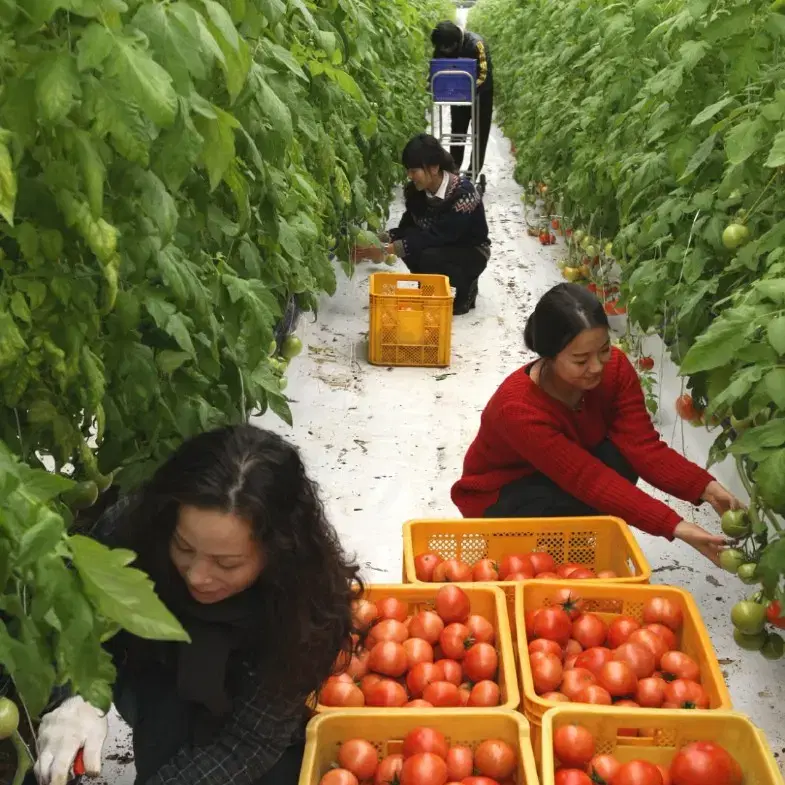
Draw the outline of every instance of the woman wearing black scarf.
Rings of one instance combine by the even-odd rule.
[[[344,554],[296,450],[278,436],[246,424],[205,433],[183,444],[137,496],[119,504],[97,522],[93,536],[109,545],[130,548],[138,553],[138,565],[153,577],[158,594],[190,634],[191,644],[153,642],[122,632],[108,644],[118,670],[114,703],[132,729],[138,785],[294,785],[299,774],[306,699],[332,671],[337,656],[350,647],[352,601],[359,591],[358,568]],[[79,749],[83,749],[86,772],[97,775],[106,728],[106,718],[77,696],[44,717],[39,736],[39,758],[35,769],[40,785],[63,785]]]

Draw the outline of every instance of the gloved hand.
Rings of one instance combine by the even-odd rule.
[[[34,772],[40,785],[66,785],[70,777],[74,760],[79,750],[83,748],[83,756],[86,775],[96,776],[100,773],[102,748],[108,731],[107,716],[77,695],[68,699],[57,708],[44,716],[41,722],[38,735],[38,744],[39,756],[34,766]]]

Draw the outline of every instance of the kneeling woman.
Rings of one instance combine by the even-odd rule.
[[[525,328],[525,344],[540,358],[510,375],[492,397],[483,414],[479,433],[465,457],[463,478],[453,487],[453,500],[464,516],[506,518],[614,515],[651,534],[684,541],[716,563],[726,538],[709,533],[636,487],[639,476],[658,489],[696,505],[707,502],[720,514],[739,505],[739,501],[704,470],[667,446],[652,425],[637,373],[623,352],[611,347],[607,317],[595,296],[576,284],[560,284],[541,297]]]
[[[132,728],[138,785],[223,785],[232,782],[254,785],[295,785],[300,770],[306,698],[331,674],[337,655],[348,648],[352,626],[351,609],[359,569],[345,557],[296,450],[276,435],[246,424],[203,434],[185,443],[160,469],[136,499],[98,520],[95,537],[113,546],[132,547],[139,555],[138,564],[152,576],[160,596],[190,634],[191,644],[156,643],[122,633],[108,644],[119,672],[114,693],[115,706]],[[72,697],[44,717],[39,734],[36,774],[41,784],[65,783],[78,750],[83,747],[87,773],[99,773],[107,719],[79,697]]]
[[[398,227],[389,232],[390,243],[384,251],[400,256],[413,274],[446,274],[455,290],[454,314],[464,314],[475,307],[478,290],[477,280],[486,267],[490,254],[488,228],[482,200],[471,181],[456,174],[454,160],[433,136],[422,134],[413,138],[403,150],[402,161],[410,181],[405,190],[405,212]]]

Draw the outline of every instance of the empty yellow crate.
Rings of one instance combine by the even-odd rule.
[[[665,597],[677,603],[682,610],[684,619],[682,627],[677,636],[678,648],[690,656],[698,663],[701,673],[701,683],[709,696],[712,709],[731,709],[732,703],[713,646],[694,599],[688,592],[674,587],[657,585],[613,585],[598,581],[532,581],[516,586],[517,646],[521,667],[524,713],[531,723],[541,724],[543,716],[548,709],[562,705],[542,698],[535,693],[528,652],[529,643],[523,619],[524,611],[545,607],[560,588],[568,587],[585,600],[584,610],[596,614],[608,623],[621,614],[640,620],[645,602],[653,597]]]
[[[499,656],[498,682],[500,689],[500,704],[495,710],[503,709],[512,710],[516,709],[520,702],[520,694],[517,677],[517,665],[504,595],[499,589],[491,585],[465,584],[455,584],[461,586],[470,598],[471,613],[483,616],[492,623],[496,632],[496,641],[495,646]],[[433,607],[436,594],[440,585],[371,584],[366,587],[363,597],[374,602],[386,597],[393,597],[409,604],[410,614]],[[334,713],[345,709],[317,704],[316,711]],[[403,711],[409,713],[411,709],[391,708],[387,710],[396,713]],[[376,709],[356,709],[362,712],[369,712]],[[471,709],[461,708],[456,710],[461,713]]]
[[[541,773],[543,785],[554,785],[555,765],[553,753],[553,733],[557,728],[570,724],[576,724],[587,728],[594,735],[597,753],[613,754],[621,762],[642,759],[660,765],[668,766],[679,749],[692,741],[712,741],[725,747],[737,760],[743,771],[745,785],[783,785],[783,778],[764,735],[745,715],[732,712],[652,710],[648,709],[627,709],[562,704],[546,713],[543,719],[542,734],[543,739]],[[638,737],[618,736],[618,729],[637,728],[644,733]]]
[[[370,307],[369,362],[376,365],[392,366],[449,367],[451,350],[452,300],[449,279],[442,275],[412,275],[392,273],[377,273],[370,276]]]
[[[404,581],[417,583],[414,560],[417,555],[433,551],[445,559],[457,558],[471,565],[484,557],[499,561],[504,555],[541,551],[550,553],[558,564],[576,562],[598,570],[613,569],[620,577],[607,582],[623,585],[649,582],[651,568],[628,526],[616,517],[587,517],[582,518],[418,520],[405,523],[403,529],[404,553]],[[514,608],[514,582],[500,582],[486,585],[498,585],[506,591],[513,633],[515,629]]]
[[[382,756],[401,752],[403,739],[408,732],[419,726],[426,726],[443,732],[451,745],[465,745],[475,749],[480,742],[490,738],[498,738],[510,744],[517,753],[518,769],[515,779],[516,785],[539,785],[527,722],[515,712],[483,710],[410,710],[399,712],[387,709],[364,710],[349,710],[323,715],[311,720],[307,727],[305,753],[298,785],[316,785],[335,761],[340,744],[351,738],[362,738],[374,744]]]

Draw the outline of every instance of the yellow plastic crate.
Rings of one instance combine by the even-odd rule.
[[[448,277],[441,275],[412,275],[392,273],[378,273],[370,275],[370,307],[369,362],[375,365],[393,366],[446,367],[450,365],[451,345],[452,309],[453,301]]]
[[[597,570],[612,569],[621,577],[606,582],[621,585],[648,583],[651,576],[651,568],[629,527],[620,519],[613,517],[587,517],[583,518],[416,520],[403,525],[403,544],[404,581],[428,585],[417,581],[414,560],[417,555],[427,552],[435,552],[445,559],[457,558],[471,565],[483,558],[499,560],[505,555],[539,551],[547,552],[559,563],[576,562]],[[506,593],[513,634],[515,630],[514,606],[516,582],[479,583],[478,585],[499,585]]]
[[[516,712],[481,710],[410,710],[402,713],[383,709],[369,710],[345,710],[312,719],[307,726],[305,753],[298,785],[317,785],[336,758],[340,744],[351,738],[366,739],[377,747],[381,756],[401,752],[403,738],[409,731],[419,726],[426,726],[443,732],[451,745],[462,744],[474,749],[481,741],[491,738],[498,738],[510,744],[517,751],[518,769],[515,779],[516,785],[538,785],[537,771],[526,721]]]
[[[500,689],[500,705],[492,710],[497,711],[501,709],[514,710],[520,705],[520,694],[517,676],[517,664],[504,594],[497,588],[490,585],[468,584],[455,584],[461,586],[469,597],[472,614],[482,615],[492,623],[496,632],[496,640],[495,647],[499,656],[498,682]],[[392,597],[408,603],[411,614],[425,609],[432,608],[440,585],[434,584],[407,585],[403,584],[369,584],[362,597],[374,602],[386,597]],[[331,707],[316,703],[315,710],[320,713],[334,713],[346,710],[339,707]],[[409,713],[412,709],[391,708],[387,711]],[[376,710],[371,707],[356,709],[361,712],[368,712]],[[471,710],[467,708],[460,708],[455,710],[461,713]]]
[[[700,668],[702,685],[709,696],[712,709],[730,709],[732,704],[710,637],[694,600],[688,592],[674,587],[657,585],[613,585],[599,581],[530,581],[516,587],[517,647],[520,663],[524,713],[532,725],[541,725],[543,716],[549,709],[565,705],[545,700],[535,693],[528,652],[529,643],[523,619],[525,610],[538,609],[548,604],[558,589],[568,587],[585,600],[585,611],[595,613],[608,623],[621,614],[640,620],[645,602],[652,597],[665,597],[677,603],[683,612],[684,620],[677,638],[679,649],[694,658]],[[689,710],[690,716],[696,712]]]
[[[547,712],[543,719],[542,736],[543,740],[541,769],[543,785],[554,785],[555,763],[553,753],[553,734],[556,729],[567,724],[576,724],[586,727],[594,735],[598,753],[614,754],[622,763],[641,758],[659,765],[669,765],[678,750],[691,741],[712,741],[725,747],[737,760],[743,771],[745,785],[783,785],[783,778],[764,734],[744,715],[732,712],[652,710],[648,709],[628,709],[564,704]],[[637,728],[645,732],[638,737],[617,736],[617,731],[623,728]]]

